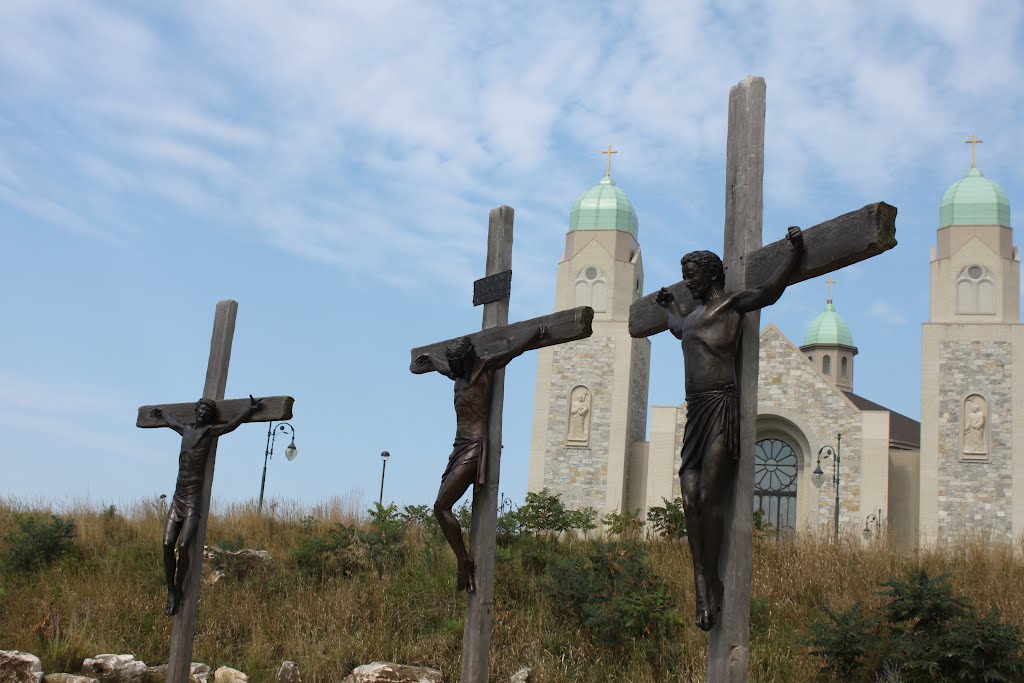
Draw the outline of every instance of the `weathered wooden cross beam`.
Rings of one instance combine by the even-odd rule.
[[[287,396],[266,397],[252,415],[245,415],[250,405],[250,399],[224,400],[238,304],[232,300],[224,300],[217,303],[205,384],[202,397],[216,401],[216,410],[214,426],[242,418],[242,422],[259,422],[291,419],[294,399]],[[167,683],[188,683],[196,628],[202,572],[202,563],[216,455],[217,438],[213,436],[206,457],[202,497],[197,528],[190,547],[191,560],[184,584],[184,592],[180,607],[174,616],[167,674]],[[154,409],[161,409],[164,415],[184,425],[191,425],[196,421],[195,402],[144,406],[138,409],[137,428],[167,427],[169,421],[153,414]]]
[[[490,632],[493,591],[502,432],[504,369],[497,369],[495,373],[488,417],[485,485],[474,489],[471,528],[471,554],[475,562],[475,590],[468,592],[463,646],[461,683],[487,683],[488,676]],[[546,334],[528,346],[528,350],[579,340],[591,336],[594,311],[589,307],[580,307],[508,325],[509,291],[507,285],[484,305],[482,330],[469,336],[480,357],[490,356],[508,350],[514,341],[523,338],[525,332],[545,325]],[[487,280],[509,272],[511,267],[514,210],[509,206],[503,206],[490,211],[486,268]],[[417,359],[427,355],[443,357],[446,346],[454,339],[412,349],[410,370],[417,375],[433,371],[435,366],[418,364]]]
[[[719,570],[725,585],[722,615],[709,634],[707,683],[734,683],[748,680],[754,449],[755,443],[760,311],[745,313],[736,364],[740,420],[740,456],[724,524],[725,534]],[[789,247],[784,240],[761,247],[763,194],[765,84],[762,78],[750,76],[730,90],[727,145],[724,259],[726,293],[751,289],[765,283],[785,258]],[[803,234],[805,250],[801,266],[789,280],[790,284],[833,271],[894,248],[896,207],[880,202],[809,228]],[[645,337],[667,330],[667,315],[650,294],[631,305],[629,331],[633,337]],[[684,314],[696,306],[683,281],[669,287]]]

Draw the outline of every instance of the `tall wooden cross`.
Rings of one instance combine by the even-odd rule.
[[[725,526],[726,531],[720,566],[726,589],[722,611],[716,627],[709,632],[707,682],[716,683],[748,681],[753,487],[760,313],[745,314],[737,364],[740,413],[740,457]],[[791,250],[785,239],[761,247],[765,102],[765,84],[763,78],[749,76],[730,90],[726,170],[726,198],[724,260],[727,292],[750,289],[766,282]],[[790,279],[791,284],[833,271],[894,248],[896,207],[880,202],[837,217],[803,231],[805,253],[799,267]],[[633,337],[646,337],[667,329],[667,314],[651,293],[631,305],[629,330]],[[669,288],[683,311],[692,310],[694,301],[682,280]]]
[[[217,441],[214,437],[207,456],[199,522],[191,547],[191,561],[184,585],[184,595],[180,607],[174,616],[167,674],[167,683],[188,683],[196,628],[202,570],[202,562],[216,454]],[[205,384],[202,397],[216,401],[217,406],[215,419],[219,423],[229,422],[245,412],[250,404],[250,399],[224,400],[238,303],[232,300],[224,300],[217,303]],[[182,424],[192,424],[195,419],[195,402],[141,406],[138,413],[137,428],[152,428],[168,426],[165,421],[152,415],[153,410],[159,408]],[[246,422],[259,422],[291,419],[294,400],[289,396],[265,397],[257,411],[243,420]]]
[[[984,141],[976,138],[976,134],[972,134],[971,138],[964,142],[972,145],[972,168],[976,167],[976,145]]]
[[[461,683],[487,683],[496,539],[497,506],[499,494],[500,459],[501,453],[504,368],[495,372],[488,424],[486,484],[474,490],[471,529],[471,553],[475,562],[475,591],[468,592],[463,647]],[[469,336],[480,356],[491,355],[508,349],[513,339],[522,339],[524,331],[546,326],[546,334],[527,348],[532,350],[591,337],[594,312],[591,307],[580,307],[508,325],[514,210],[509,206],[490,210],[486,267],[487,277],[476,282],[474,304],[484,303],[482,330]],[[434,370],[417,364],[416,359],[424,354],[444,355],[445,349],[455,338],[411,350],[412,373],[421,374]]]

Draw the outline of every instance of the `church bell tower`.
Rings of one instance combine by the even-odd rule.
[[[555,311],[586,305],[594,307],[593,335],[589,338],[539,350],[527,490],[535,492],[545,488],[560,495],[569,508],[593,507],[600,514],[634,509],[629,490],[630,470],[646,463],[645,443],[650,355],[650,341],[631,338],[628,331],[629,308],[642,292],[643,274],[636,214],[626,194],[616,185],[610,174],[610,155],[615,153],[609,146],[606,175],[577,199],[571,210],[564,252],[557,268]]]

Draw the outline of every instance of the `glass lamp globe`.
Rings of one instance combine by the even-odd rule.
[[[289,445],[285,450],[285,454],[286,458],[290,461],[294,460],[297,456],[298,451],[293,436]]]
[[[812,473],[811,479],[813,484],[816,488],[820,488],[824,482],[825,476],[820,466],[820,461]]]

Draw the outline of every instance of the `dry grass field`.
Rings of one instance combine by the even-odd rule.
[[[433,529],[410,526],[404,532],[400,554],[377,564],[371,556],[357,557],[343,573],[331,564],[319,575],[297,561],[296,551],[340,524],[363,528],[369,523],[360,500],[352,497],[307,509],[288,503],[273,504],[271,514],[257,515],[253,505],[230,506],[211,516],[207,544],[269,550],[274,562],[267,568],[204,585],[194,659],[214,666],[227,665],[247,672],[255,682],[270,680],[282,659],[297,661],[307,682],[336,681],[358,664],[384,660],[437,667],[455,681],[461,652],[463,597],[454,590],[454,560]],[[144,501],[122,510],[80,504],[50,505],[0,500],[0,552],[6,556],[24,513],[55,514],[75,521],[73,544],[58,560],[30,571],[4,570],[0,577],[0,649],[18,649],[38,655],[46,672],[75,671],[83,658],[102,653],[130,653],[149,664],[165,663],[171,621],[161,614],[164,602],[159,543],[163,521],[159,501]],[[970,600],[981,614],[997,608],[1005,622],[1024,626],[1024,563],[1019,550],[980,539],[918,554],[901,553],[886,545],[807,538],[779,543],[762,536],[755,541],[751,638],[751,681],[838,680],[820,672],[821,660],[808,654],[807,638],[822,626],[823,606],[844,610],[859,601],[870,611],[881,609],[880,583],[920,566],[933,575],[947,575],[955,592]],[[564,536],[560,542],[509,541],[499,549],[492,641],[492,680],[503,681],[522,666],[530,666],[537,681],[617,681],[637,683],[703,680],[705,635],[691,624],[692,582],[685,542],[666,540],[639,541],[657,578],[664,583],[676,612],[667,616],[671,648],[604,643],[551,594],[552,577],[543,570],[544,558],[583,556],[594,541]]]

